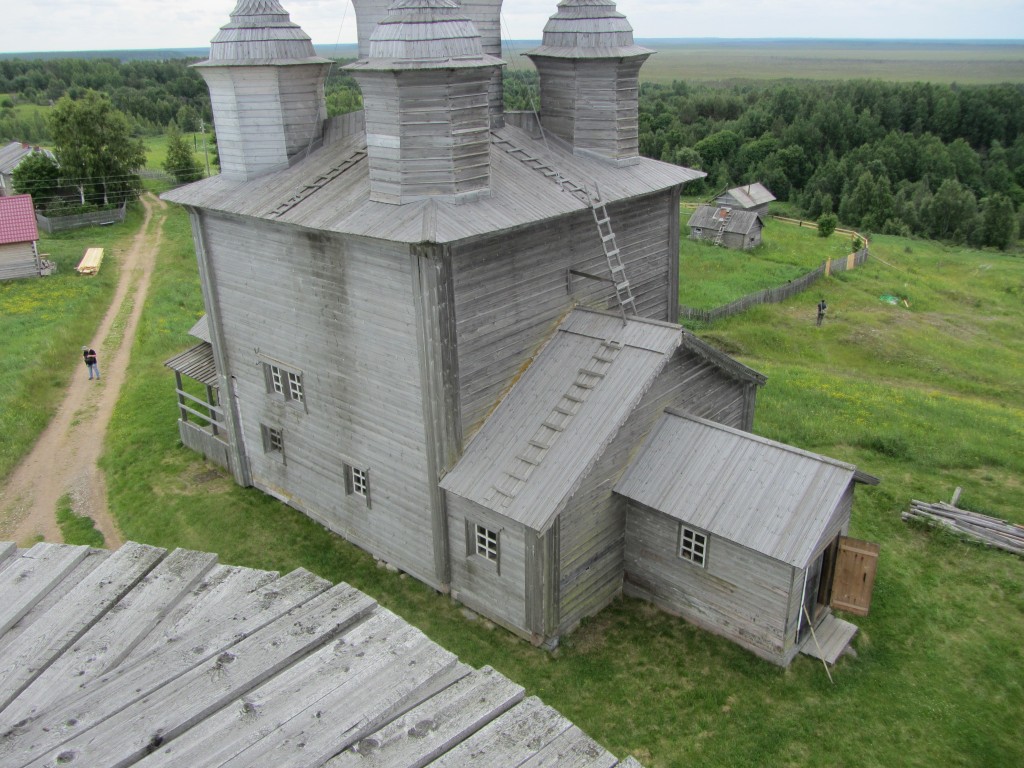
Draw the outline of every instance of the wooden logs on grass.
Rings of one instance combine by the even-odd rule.
[[[983,514],[961,509],[953,505],[941,502],[933,503],[912,500],[910,509],[901,515],[903,520],[922,520],[931,525],[948,529],[991,546],[1020,555],[1024,555],[1024,526],[1018,525]]]

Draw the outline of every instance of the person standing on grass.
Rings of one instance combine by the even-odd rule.
[[[827,307],[826,300],[822,297],[822,298],[817,305],[817,320],[816,325],[820,327],[824,318]]]
[[[83,346],[82,349],[84,361],[87,366],[89,373],[89,379],[92,380],[95,373],[95,379],[100,379],[100,372],[98,366],[98,358],[95,350],[87,346]]]

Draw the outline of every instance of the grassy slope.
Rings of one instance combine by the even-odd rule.
[[[100,344],[94,335],[116,287],[120,257],[130,245],[130,239],[141,222],[141,212],[133,208],[124,224],[68,232],[40,238],[39,249],[58,265],[57,274],[45,278],[0,282],[0,398],[0,477],[1,482],[36,439],[49,420],[72,374],[84,373],[80,350],[83,344]],[[87,247],[105,247],[104,265],[97,276],[80,276],[74,271]],[[97,347],[102,367],[104,349]]]
[[[636,753],[649,767],[677,765],[1009,765],[1024,762],[1019,714],[1024,706],[1020,637],[1024,632],[1024,606],[1019,559],[906,526],[898,517],[912,496],[938,500],[962,484],[966,502],[1024,522],[1024,464],[1019,447],[1024,436],[1021,303],[1024,292],[1024,261],[885,237],[875,242],[876,259],[860,271],[822,282],[833,313],[822,329],[814,328],[810,298],[755,311],[717,326],[704,334],[770,376],[761,398],[757,427],[764,434],[855,462],[885,480],[880,487],[859,489],[852,534],[882,542],[883,551],[872,616],[860,620],[859,659],[842,661],[831,687],[818,663],[802,657],[784,672],[730,644],[633,600],[619,601],[564,641],[557,658],[538,651],[480,620],[468,621],[454,603],[411,580],[378,568],[370,557],[257,491],[241,489],[177,444],[172,378],[160,362],[191,342],[183,335],[202,309],[185,217],[175,212],[104,463],[114,508],[127,537],[154,543],[217,551],[224,562],[284,570],[300,566],[363,589],[474,665],[492,664],[562,711],[617,754]],[[897,291],[910,297],[911,309],[882,305],[876,296]]]

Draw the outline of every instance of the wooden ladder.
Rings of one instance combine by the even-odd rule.
[[[592,392],[605,377],[609,368],[623,347],[621,342],[606,340],[600,342],[587,367],[578,369],[574,381],[527,441],[526,446],[513,459],[510,467],[503,472],[503,477],[484,495],[487,502],[496,502],[500,508],[508,507],[527,482],[535,469],[540,466],[549,451],[568,426]]]
[[[713,242],[714,245],[718,246],[722,245],[726,228],[726,227],[732,216],[732,209],[726,209],[726,215],[721,220],[720,225]]]
[[[611,275],[611,282],[615,288],[616,296],[624,321],[627,313],[637,315],[636,304],[615,237],[605,203],[601,201],[599,191],[593,194],[584,186],[575,183],[568,179],[552,166],[539,158],[532,156],[525,150],[492,132],[492,144],[532,169],[539,172],[556,183],[564,190],[592,208],[592,212]]]
[[[295,194],[272,210],[267,215],[274,217],[280,217],[348,170],[358,162],[367,156],[367,150],[360,148],[347,157],[338,165],[330,169],[308,184],[299,189]]]

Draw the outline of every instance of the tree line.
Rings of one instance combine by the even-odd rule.
[[[1024,201],[1024,85],[965,86],[855,80],[831,82],[791,82],[707,84],[641,84],[638,144],[642,155],[703,170],[709,175],[704,182],[686,187],[689,194],[712,194],[728,187],[760,181],[780,199],[795,204],[806,217],[836,214],[843,223],[874,233],[914,235],[961,243],[1007,248],[1021,230]],[[532,109],[538,103],[535,73],[514,71],[505,83],[509,109]]]

